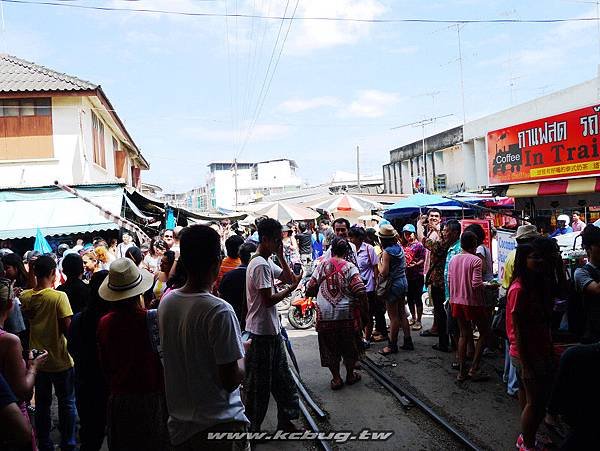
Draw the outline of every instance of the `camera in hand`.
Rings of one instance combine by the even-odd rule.
[[[29,352],[31,352],[32,356],[32,360],[35,359],[45,352],[45,351],[42,350],[32,349],[30,351],[28,350],[24,350],[23,353],[23,358],[26,360],[30,359],[29,358]]]

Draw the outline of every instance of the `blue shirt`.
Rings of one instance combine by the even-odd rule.
[[[460,240],[458,240],[449,248],[446,259],[444,272],[445,290],[445,296],[446,300],[450,300],[450,295],[448,279],[448,270],[450,262],[453,257],[461,252],[461,247]]]
[[[558,228],[549,236],[552,238],[557,236],[562,235],[569,233],[572,233],[573,231],[572,227],[568,226],[567,226],[563,228]]]

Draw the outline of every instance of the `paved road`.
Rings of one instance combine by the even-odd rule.
[[[431,349],[435,339],[416,336],[414,340],[416,348],[415,352],[402,352],[392,357],[379,356],[376,352],[383,344],[374,345],[368,352],[370,356],[384,367],[386,371],[404,385],[409,387],[439,413],[451,419],[452,423],[461,428],[483,449],[504,450],[512,448],[519,431],[519,413],[518,402],[506,395],[499,373],[502,367],[502,361],[499,357],[485,360],[485,367],[492,377],[488,382],[468,383],[460,389],[454,382],[457,373],[451,369],[452,355],[440,353]],[[333,444],[334,449],[350,449],[354,450],[371,449],[461,449],[456,443],[433,423],[413,409],[406,414],[394,398],[365,372],[361,371],[363,379],[359,384],[334,392],[329,389],[330,373],[320,366],[316,334],[313,330],[301,331],[288,328],[301,369],[302,379],[316,401],[328,414],[327,421],[319,423],[323,430],[348,430],[356,433],[365,428],[394,431],[394,436],[386,442],[380,443],[355,442],[343,445]],[[297,445],[278,443],[258,446],[258,449],[298,449]],[[425,317],[425,327],[431,324],[431,317]]]

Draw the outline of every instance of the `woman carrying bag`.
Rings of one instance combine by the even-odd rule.
[[[404,343],[400,348],[404,350],[415,350],[410,333],[410,328],[405,309],[405,296],[407,291],[406,266],[406,261],[403,249],[397,241],[397,232],[391,224],[382,224],[379,229],[378,236],[383,250],[379,263],[379,271],[377,295],[385,301],[386,308],[390,321],[389,345],[380,351],[382,355],[394,354],[398,352],[397,342],[399,330],[401,325],[404,335]]]

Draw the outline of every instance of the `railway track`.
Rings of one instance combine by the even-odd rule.
[[[477,451],[481,448],[449,421],[435,411],[407,388],[402,386],[381,369],[370,357],[366,356],[361,361],[363,369],[376,381],[389,391],[391,395],[397,399],[405,411],[416,408],[450,436],[465,449]]]

